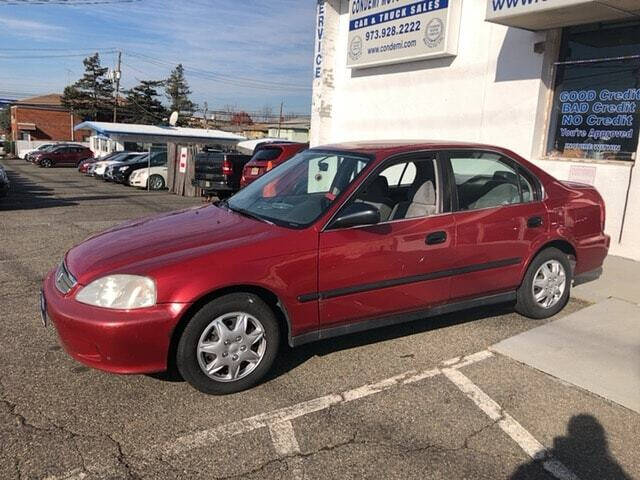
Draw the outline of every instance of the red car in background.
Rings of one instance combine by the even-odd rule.
[[[592,186],[559,181],[508,149],[485,145],[447,142],[374,142],[331,145],[307,150],[259,178],[225,202],[128,222],[92,237],[68,251],[59,266],[46,274],[40,306],[44,323],[51,319],[68,354],[91,367],[118,373],[147,373],[163,371],[173,364],[193,387],[209,394],[232,393],[257,384],[270,369],[283,339],[294,347],[312,341],[486,305],[511,302],[520,314],[537,319],[555,316],[567,303],[573,278],[601,268],[611,240],[604,232],[605,210],[602,198]]]
[[[245,165],[241,179],[240,185],[242,189],[265,173],[289,159],[299,152],[308,148],[310,144],[304,143],[282,142],[284,143],[270,143],[261,145],[257,147],[250,161]]]
[[[33,163],[46,168],[61,166],[70,166],[77,167],[81,161],[90,158],[94,156],[93,152],[88,148],[80,145],[60,145],[51,148],[45,151],[32,153],[31,156]]]

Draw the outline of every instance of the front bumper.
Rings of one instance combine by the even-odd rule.
[[[43,288],[47,316],[56,328],[62,344],[68,354],[78,361],[90,367],[114,373],[129,374],[162,372],[166,370],[171,337],[177,323],[190,304],[160,304],[150,308],[126,311],[112,310],[83,304],[75,300],[77,285],[66,296],[58,291],[54,283],[55,269],[45,277]]]

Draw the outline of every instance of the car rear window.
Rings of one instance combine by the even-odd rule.
[[[251,160],[256,161],[254,160],[265,161],[274,160],[281,154],[282,150],[281,148],[265,148],[261,149],[254,154]]]

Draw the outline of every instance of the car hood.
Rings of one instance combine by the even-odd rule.
[[[205,206],[127,222],[91,237],[69,251],[66,256],[67,267],[80,283],[85,285],[92,280],[111,273],[138,273],[143,274],[156,268],[161,268],[164,263],[206,254],[229,248],[236,248],[245,244],[261,242],[287,234],[286,229],[246,217],[216,206]]]

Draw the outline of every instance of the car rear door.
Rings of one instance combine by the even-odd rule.
[[[321,328],[338,327],[365,321],[362,325],[373,324],[384,317],[420,311],[448,301],[450,280],[447,271],[451,266],[455,243],[455,222],[441,191],[440,173],[436,173],[437,177],[433,179],[437,192],[437,209],[427,215],[392,219],[389,215],[378,224],[351,228],[328,229],[320,233],[319,246],[319,314]],[[428,163],[432,163],[431,172],[438,172],[435,153],[424,153],[416,157],[397,158],[388,162],[371,174],[363,185],[343,208],[356,201],[381,205],[381,209],[388,213],[389,201],[393,210],[398,204],[397,200],[383,195],[376,202],[367,192],[373,183],[380,183],[377,177],[387,177],[407,170],[405,163],[418,164],[418,171],[423,171]],[[416,191],[427,179],[415,177],[413,181]]]
[[[546,210],[542,202],[542,193],[539,181],[514,160],[496,152],[477,150],[460,150],[443,152],[454,201],[457,243],[454,254],[458,275],[452,278],[451,291],[452,300],[488,295],[514,289],[520,284],[523,267],[529,256],[533,244],[545,235],[548,222]]]

